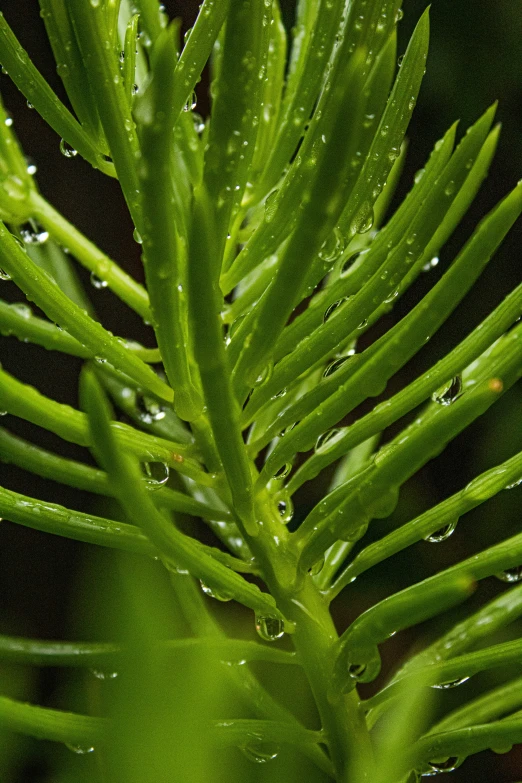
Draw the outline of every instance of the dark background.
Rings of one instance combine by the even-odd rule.
[[[460,134],[495,100],[500,100],[497,116],[503,127],[498,151],[489,177],[461,226],[440,254],[441,264],[417,283],[397,306],[387,325],[402,316],[447,266],[479,220],[522,176],[522,3],[518,0],[434,0],[431,12],[431,46],[426,77],[408,134],[410,143],[406,167],[395,203],[409,189],[414,172],[423,165],[432,147],[455,119],[460,118]],[[0,76],[0,90],[25,151],[38,166],[37,181],[44,195],[69,219],[138,279],[143,279],[138,246],[132,241],[132,227],[116,183],[100,175],[79,158],[67,160],[59,152],[59,141],[35,112],[30,110],[7,76]],[[0,532],[0,592],[3,601],[0,631],[43,638],[74,638],[75,614],[71,576],[82,570],[92,548],[4,523]],[[392,518],[374,523],[372,536],[378,537],[391,526],[406,521],[465,485],[471,478],[522,448],[522,394],[519,386],[511,390],[486,415],[452,443],[440,458],[431,463],[403,488],[399,505]],[[334,607],[341,627],[377,599],[520,530],[522,487],[502,494],[465,517],[450,540],[437,546],[423,543],[358,580],[348,596],[340,598]],[[473,290],[444,327],[389,386],[393,392],[424,370],[467,334],[520,280],[522,225],[519,221]],[[6,369],[57,400],[77,405],[78,361],[9,339],[2,339],[1,360]],[[65,98],[53,65],[36,3],[28,0],[2,0],[0,7],[22,42],[60,97]],[[78,509],[95,511],[98,503],[91,497],[1,465],[2,483],[12,489]],[[511,783],[522,778],[522,753],[515,751],[508,757],[484,753],[468,760],[450,779],[457,781]],[[96,291],[88,285],[88,275],[79,268],[103,324],[115,332],[152,344],[152,337],[135,316],[107,291]],[[89,458],[84,451],[9,416],[1,423],[30,439],[72,457]],[[384,671],[392,669],[418,636],[417,630],[399,635],[383,647]],[[399,26],[399,53],[403,53],[415,24],[426,4],[423,0],[404,0],[404,19]],[[46,781],[38,748],[28,741],[27,750],[35,755],[34,765],[20,769],[20,781]],[[198,5],[194,2],[166,2],[170,16],[182,15],[185,28],[191,25]],[[492,578],[481,584],[472,602],[477,606],[506,587]],[[324,490],[324,482],[300,494],[297,514],[303,516]],[[57,683],[48,673],[30,690],[46,704]],[[472,679],[473,693],[493,686],[509,673],[492,672]],[[12,283],[2,283],[2,295],[13,302],[24,298]],[[209,106],[204,80],[198,89],[198,109],[203,115]],[[441,695],[442,711],[459,702],[458,690]],[[293,0],[282,0],[286,23],[292,25]],[[429,635],[438,627],[436,622],[421,630]],[[502,638],[521,633],[520,623]]]

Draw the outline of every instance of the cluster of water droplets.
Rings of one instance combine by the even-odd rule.
[[[49,233],[38,225],[35,221],[31,220],[21,226],[19,230],[22,241],[27,245],[43,245],[49,238]]]
[[[500,580],[507,583],[517,583],[522,581],[522,564],[502,571],[495,575]]]
[[[141,421],[146,424],[152,424],[161,420],[165,417],[166,412],[160,403],[144,394],[140,392],[136,394],[135,405],[138,415]]]

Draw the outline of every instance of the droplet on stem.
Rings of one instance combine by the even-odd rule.
[[[454,377],[446,384],[438,390],[432,395],[432,400],[437,403],[446,406],[450,405],[456,401],[461,394],[462,388],[462,379],[460,374]]]
[[[255,627],[260,638],[266,641],[274,641],[280,638],[284,635],[284,625],[282,620],[274,616],[268,615],[256,615],[256,620]]]

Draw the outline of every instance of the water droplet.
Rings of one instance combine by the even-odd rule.
[[[354,664],[349,665],[348,669],[348,673],[349,677],[356,680],[360,680],[364,675],[367,669],[367,664]]]
[[[265,205],[264,218],[267,223],[271,222],[275,214],[277,207],[277,200],[278,190],[276,189],[271,192],[267,197],[265,201]]]
[[[399,8],[396,13],[395,20],[396,24],[397,23],[403,19],[404,13],[402,8]]]
[[[291,520],[293,516],[294,510],[293,503],[289,497],[285,499],[278,501],[277,506],[278,511],[282,524],[288,524]]]
[[[428,764],[431,770],[421,773],[422,777],[429,776],[434,776],[443,773],[451,772],[455,770],[459,765],[459,761],[458,757],[450,757],[443,761],[439,761],[435,762],[431,761]]]
[[[427,536],[424,540],[431,543],[438,543],[442,542],[446,540],[452,535],[456,528],[458,520],[454,520],[443,527],[439,529]]]
[[[265,367],[255,380],[253,384],[254,388],[256,388],[262,385],[268,381],[272,374],[273,370],[273,366],[274,366],[271,360]]]
[[[521,485],[522,483],[522,477],[520,478],[514,482],[506,486],[505,489],[508,490],[515,488]]]
[[[397,289],[391,293],[384,301],[387,305],[391,303],[397,298],[399,293],[399,289]]]
[[[166,413],[162,406],[158,402],[142,393],[137,393],[135,401],[135,405],[139,418],[143,423],[150,424],[161,420],[165,417]]]
[[[463,676],[465,677],[458,678],[454,680],[438,684],[430,686],[435,689],[448,690],[457,687],[466,682],[471,678],[468,676]]]
[[[328,451],[328,444],[330,447],[334,444],[330,441],[335,438],[342,432],[340,429],[335,428],[327,431],[320,435],[317,440],[315,446],[315,451],[319,452]]]
[[[62,138],[60,142],[60,150],[61,154],[68,158],[73,158],[77,156],[77,150],[72,147],[69,143]]]
[[[49,237],[49,233],[41,228],[33,221],[30,221],[20,229],[20,236],[25,244],[40,245],[46,242]]]
[[[313,577],[319,575],[323,568],[325,563],[325,558],[323,557],[318,560],[309,570],[309,574]]]
[[[32,310],[27,304],[21,303],[15,303],[11,305],[11,309],[15,311],[17,314],[26,319],[30,318],[32,314]]]
[[[460,375],[456,375],[454,378],[434,393],[432,396],[433,401],[444,406],[448,406],[457,400],[461,393],[462,389],[462,379]]]
[[[358,327],[356,328],[361,329],[365,328],[368,324],[368,319],[364,319],[358,326]]]
[[[183,111],[187,112],[192,110],[196,108],[197,102],[197,97],[195,91],[193,91],[191,95],[187,100],[183,108]]]
[[[450,196],[454,193],[455,189],[455,183],[454,181],[450,181],[446,187],[444,191],[444,192],[446,196]]]
[[[505,570],[495,575],[500,580],[507,583],[516,583],[522,581],[522,565],[511,568]]]
[[[12,117],[8,116],[7,116],[4,123],[7,127],[11,127],[13,125],[13,121]]]
[[[263,741],[255,741],[241,747],[241,750],[246,757],[251,761],[259,764],[268,762],[276,758],[280,750],[278,743]]]
[[[70,750],[76,754],[80,755],[84,755],[90,753],[94,751],[94,746],[74,744],[65,743],[66,747]]]
[[[274,641],[280,638],[284,635],[284,625],[282,620],[276,617],[268,615],[256,615],[256,622],[255,626],[258,634],[264,641]]]
[[[209,586],[200,580],[201,588],[204,594],[210,597],[222,602],[226,602],[232,600],[232,594],[220,589],[213,588]]]
[[[125,53],[122,49],[119,54],[119,61],[120,63],[124,63],[125,59]]]
[[[273,475],[273,479],[277,480],[281,480],[288,476],[292,468],[292,464],[290,462],[286,463]]]
[[[400,68],[404,60],[404,54],[398,57],[397,64],[399,68]]]
[[[143,242],[142,238],[140,234],[136,228],[133,231],[133,238],[135,242],[141,245]]]
[[[96,276],[94,272],[91,272],[90,277],[90,281],[91,285],[97,289],[102,289],[107,287],[108,286],[108,282]]]
[[[357,213],[351,224],[350,229],[352,234],[363,234],[368,232],[373,226],[374,218],[373,208],[369,202],[364,202]]]
[[[28,100],[27,100],[26,104],[28,109],[32,110],[34,107],[32,103]]]
[[[328,378],[340,369],[351,357],[351,354],[337,359],[329,364],[326,368],[323,373],[323,378]]]
[[[348,301],[349,297],[344,297],[329,305],[324,314],[323,323],[326,323],[336,310],[341,307],[344,303]]]
[[[335,229],[329,236],[325,242],[324,242],[319,251],[319,258],[322,260],[330,263],[334,261],[340,256],[344,249],[345,245],[345,241],[343,236],[339,230]]]
[[[0,280],[7,281],[11,280],[11,275],[4,270],[0,268]]]
[[[369,252],[366,250],[364,251],[357,252],[348,256],[344,261],[341,267],[340,274],[342,277],[347,273],[359,258],[361,256]]]
[[[37,171],[37,167],[35,163],[29,159],[27,159],[27,164],[26,169],[27,173],[31,176],[35,175]]]
[[[440,259],[436,256],[429,261],[425,264],[423,265],[422,270],[423,272],[427,272],[434,268],[438,265]]]
[[[169,476],[169,467],[165,463],[159,462],[145,462],[143,464],[145,475],[144,480],[150,489],[158,489],[167,483]]]
[[[115,680],[118,676],[118,671],[104,670],[92,669],[91,671],[94,676],[95,677],[100,680]]]

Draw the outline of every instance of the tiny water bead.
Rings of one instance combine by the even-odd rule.
[[[323,318],[323,323],[326,323],[329,319],[334,313],[336,311],[344,304],[348,301],[349,297],[344,297],[329,305],[329,306],[325,311]]]
[[[277,203],[276,205],[277,200],[278,190],[276,189],[271,192],[267,197],[265,201],[265,209],[264,216],[266,223],[271,222],[275,214]]]
[[[166,412],[162,406],[158,402],[142,393],[137,393],[135,401],[135,406],[139,417],[142,422],[146,424],[151,424],[161,420],[165,417]]]
[[[277,509],[281,520],[284,524],[288,524],[291,520],[293,516],[294,511],[293,504],[290,498],[283,500],[279,500],[277,504]]]
[[[91,672],[94,677],[99,680],[105,681],[106,680],[113,680],[117,678],[119,673],[116,671],[108,670],[92,669]]]
[[[27,173],[31,176],[35,175],[37,171],[37,167],[35,163],[30,159],[27,159],[27,164],[26,169]]]
[[[11,280],[11,275],[4,270],[0,268],[0,280],[4,281],[8,281]]]
[[[456,401],[461,394],[462,388],[462,379],[460,375],[456,375],[448,383],[432,394],[432,401],[433,401],[444,406],[450,405]]]
[[[85,755],[90,753],[95,750],[94,746],[88,745],[75,744],[65,743],[66,747],[74,753],[78,755]]]
[[[143,465],[145,475],[144,480],[146,484],[149,488],[154,490],[160,488],[167,483],[169,476],[169,467],[165,463],[157,462],[145,462]]]
[[[432,543],[438,543],[442,542],[446,540],[452,535],[455,530],[457,526],[457,520],[454,520],[451,522],[425,537],[425,541]]]
[[[460,762],[458,757],[450,757],[442,761],[432,761],[428,762],[429,770],[425,772],[421,773],[422,777],[433,776],[454,771],[458,767]]]
[[[292,463],[285,463],[272,477],[277,480],[281,480],[288,476],[292,468]]]
[[[277,743],[259,740],[255,740],[245,745],[241,746],[241,750],[246,757],[251,761],[259,764],[268,762],[275,759],[278,755],[280,751],[280,747]]]
[[[522,485],[522,477],[521,477],[514,482],[506,486],[505,489],[508,490],[513,489],[521,485]]]
[[[282,620],[274,616],[268,615],[256,615],[255,627],[257,632],[261,639],[271,642],[281,638],[284,634],[284,624]]]
[[[67,158],[72,158],[76,157],[78,153],[77,150],[72,147],[66,140],[62,138],[60,142],[60,151],[63,156]]]
[[[522,565],[504,570],[496,575],[497,578],[502,581],[508,583],[516,583],[522,581]]]
[[[102,289],[108,287],[108,282],[105,280],[99,277],[93,272],[91,272],[90,277],[90,282],[93,287],[97,289]]]
[[[40,245],[45,243],[49,238],[49,233],[37,225],[33,220],[22,226],[20,229],[20,234],[21,238],[25,244],[34,245]]]
[[[193,91],[187,100],[183,108],[183,112],[187,112],[191,111],[195,109],[197,104],[197,97],[195,91]]]
[[[347,356],[341,357],[335,360],[329,364],[326,368],[323,373],[323,378],[328,378],[336,372],[351,358],[353,354]]]
[[[434,268],[438,265],[439,261],[439,257],[435,256],[433,258],[429,260],[426,264],[423,265],[422,270],[423,272],[427,272]]]
[[[364,675],[367,669],[367,664],[360,664],[354,663],[349,665],[348,669],[348,673],[349,677],[356,680],[360,680]]]
[[[270,378],[272,374],[274,366],[273,362],[269,362],[263,369],[259,375],[258,375],[253,384],[254,388],[257,388],[267,382]]]
[[[333,444],[333,440],[338,438],[339,435],[342,434],[342,430],[335,428],[327,431],[320,435],[317,439],[315,446],[315,451],[320,452],[327,451],[329,446],[331,447]]]
[[[200,585],[203,593],[207,596],[216,600],[223,602],[227,602],[233,599],[233,595],[223,590],[217,589],[208,585],[200,580]]]
[[[136,228],[133,231],[133,238],[136,243],[141,245],[143,242],[142,238],[140,234]]]
[[[432,685],[431,687],[435,689],[444,690],[448,690],[460,686],[466,682],[471,678],[468,676],[464,676],[454,680]]]
[[[333,262],[341,255],[345,247],[345,240],[339,229],[334,229],[334,230],[320,248],[319,253],[319,258],[326,262]]]

